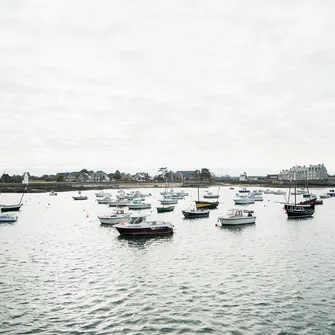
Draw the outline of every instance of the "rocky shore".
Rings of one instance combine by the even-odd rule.
[[[72,183],[68,182],[64,183],[56,182],[33,182],[28,185],[26,193],[43,193],[53,191],[57,192],[74,191],[96,190],[109,189],[129,189],[152,188],[165,188],[165,183],[143,182],[98,183]],[[290,186],[289,183],[280,181],[272,182],[265,182],[251,181],[242,183],[237,181],[231,182],[204,182],[188,181],[177,183],[169,184],[169,188],[198,187],[198,183],[201,188],[211,187],[226,186],[243,187],[280,188],[286,188]],[[23,193],[26,185],[17,183],[5,183],[1,185],[1,193]],[[335,181],[318,181],[314,182],[309,182],[309,187],[312,188],[319,187],[317,188],[335,187]],[[302,182],[298,182],[298,187],[304,187],[306,183]]]

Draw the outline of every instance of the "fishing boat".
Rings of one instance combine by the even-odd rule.
[[[210,210],[208,209],[189,209],[187,210],[183,210],[182,213],[184,216],[184,218],[202,218],[209,217]]]
[[[216,199],[220,197],[220,195],[218,194],[213,194],[212,192],[208,192],[208,193],[202,196],[206,199]]]
[[[322,199],[318,199],[315,197],[316,198],[307,199],[309,200],[302,201],[298,204],[303,205],[309,205],[307,204],[321,205],[323,204],[323,200]]]
[[[56,192],[52,190],[49,194],[51,196],[57,196],[57,192]]]
[[[129,204],[130,203],[129,200],[125,199],[118,199],[114,200],[110,199],[108,202],[108,206],[111,207],[127,207]]]
[[[109,193],[105,193],[105,191],[103,190],[101,191],[100,191],[96,193],[95,194],[96,197],[99,198],[103,198],[107,196],[111,196],[111,194]]]
[[[253,190],[251,193],[251,195],[263,195],[263,191],[261,190]]]
[[[129,220],[131,216],[131,214],[130,212],[126,212],[122,209],[117,209],[110,215],[97,216],[101,224],[106,225],[112,225],[117,224],[123,222],[125,222]]]
[[[134,198],[131,203],[128,204],[128,208],[131,210],[138,210],[145,209],[149,209],[151,208],[151,204],[149,203],[145,203],[139,198]]]
[[[236,205],[245,205],[252,204],[254,203],[254,199],[252,197],[246,196],[248,197],[244,196],[244,197],[239,196],[233,199],[233,200]]]
[[[273,194],[276,195],[286,195],[286,192],[281,190],[276,190],[278,191],[274,191]]]
[[[326,194],[321,194],[320,197],[320,199],[324,199],[331,198],[331,196],[329,194],[325,193]]]
[[[250,194],[248,198],[252,199],[254,201],[262,201],[264,200],[262,195],[252,194],[254,193]]]
[[[17,220],[17,216],[15,214],[11,213],[6,213],[4,214],[0,214],[0,223],[9,223],[16,222]]]
[[[71,197],[75,200],[87,200],[88,198],[88,197],[81,194],[81,191],[78,191],[78,196],[73,196]]]
[[[240,189],[237,191],[240,193],[250,193],[250,190],[249,190],[244,187]]]
[[[106,194],[104,197],[99,197],[95,200],[99,203],[97,204],[108,204],[110,202],[111,198],[111,196]]]
[[[159,200],[162,205],[169,205],[178,204],[178,198],[175,196],[168,195],[164,195],[164,198],[160,200]]]
[[[254,211],[252,210],[231,209],[230,209],[225,216],[221,216],[216,220],[223,226],[234,226],[238,225],[255,224],[256,220],[256,216],[253,215]]]
[[[162,235],[166,235],[173,234],[174,230],[174,226],[168,221],[148,221],[144,215],[142,216],[132,215],[129,221],[120,223],[113,226],[116,228],[120,235],[133,236],[143,236]]]
[[[186,192],[183,190],[179,190],[181,191],[176,191],[175,194],[177,195],[178,199],[182,199],[190,194]]]
[[[170,212],[174,210],[175,206],[171,205],[169,206],[164,206],[156,207],[157,209],[157,213],[161,213]]]
[[[274,190],[267,189],[262,193],[267,194],[273,194],[274,192]]]

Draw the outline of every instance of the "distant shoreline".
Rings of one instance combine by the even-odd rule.
[[[165,188],[165,183],[143,182],[131,182],[109,183],[74,183],[68,182],[64,183],[54,182],[33,182],[28,185],[26,193],[46,193],[52,191],[58,192],[77,191],[117,189],[131,189],[154,188]],[[232,182],[200,182],[199,184],[201,188],[214,187],[249,187],[272,188],[288,188],[290,185],[281,181],[277,182],[263,182],[255,181],[241,182],[236,181]],[[1,193],[23,193],[25,188],[25,184],[13,183],[4,183],[1,187]],[[177,183],[169,184],[168,188],[193,188],[198,187],[198,183],[194,181],[186,181]],[[335,180],[333,181],[321,181],[313,183],[309,183],[309,188],[328,188],[335,187]],[[297,187],[304,187],[306,183],[302,182]]]

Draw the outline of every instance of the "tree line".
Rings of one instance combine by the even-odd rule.
[[[82,169],[83,170],[72,172],[63,172],[49,175],[45,174],[41,176],[37,176],[31,175],[28,171],[29,180],[34,181],[59,182],[65,182],[67,177],[71,176],[76,180],[81,174],[85,173],[91,175],[96,172],[92,170]],[[158,169],[158,174],[151,178],[155,181],[160,182],[169,182],[178,181],[178,174],[170,170],[166,167],[162,167]],[[194,170],[192,175],[187,178],[195,180],[208,181],[214,178],[214,176],[208,168],[203,168],[199,170]],[[22,183],[23,175],[19,175],[15,174],[11,176],[5,172],[1,177],[0,180],[1,183]],[[116,170],[114,173],[106,173],[110,179],[116,181],[125,180],[128,174]],[[148,173],[143,173],[146,175],[150,177]]]

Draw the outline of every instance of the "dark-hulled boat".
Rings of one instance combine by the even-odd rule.
[[[2,212],[8,212],[15,211],[19,211],[22,205],[23,205],[21,202],[20,204],[10,205],[4,205],[0,204],[1,213]]]
[[[132,236],[145,236],[160,235],[164,235],[173,234],[174,226],[170,222],[166,221],[148,221],[145,216],[132,216],[128,222],[123,222],[114,226],[121,235]]]
[[[296,179],[296,175],[294,172],[294,179],[293,177],[294,185],[294,201],[292,204],[289,200],[288,203],[284,204],[284,208],[286,212],[288,218],[307,218],[312,217],[315,211],[315,203],[311,200],[314,198],[307,200],[310,201],[306,204],[297,203],[296,199],[297,191],[296,186],[297,188]],[[307,184],[307,180],[306,178],[307,193],[309,194],[308,186]],[[290,190],[289,190],[289,196],[290,194]],[[291,190],[291,186],[290,184],[290,188]],[[292,179],[291,182],[292,184]]]
[[[183,210],[182,212],[184,216],[184,218],[200,218],[209,217],[210,210],[208,209],[191,209],[189,210]]]
[[[296,204],[285,204],[284,207],[288,218],[305,218],[312,217],[314,213],[315,209],[315,205],[313,204],[304,205]]]
[[[219,202],[217,201],[195,201],[196,207],[198,209],[216,209],[219,204]]]
[[[13,204],[9,205],[1,204],[0,205],[1,212],[6,212],[19,211],[23,204],[22,201],[25,194],[26,193],[29,181],[29,178],[28,173],[24,173],[23,179],[22,183],[26,185],[24,190],[21,196],[21,198],[18,204]]]
[[[157,207],[157,213],[161,213],[170,212],[174,210],[175,206],[171,205],[172,206],[165,206]]]
[[[75,200],[86,200],[89,198],[86,196],[80,195],[78,196],[73,196],[72,198]]]

